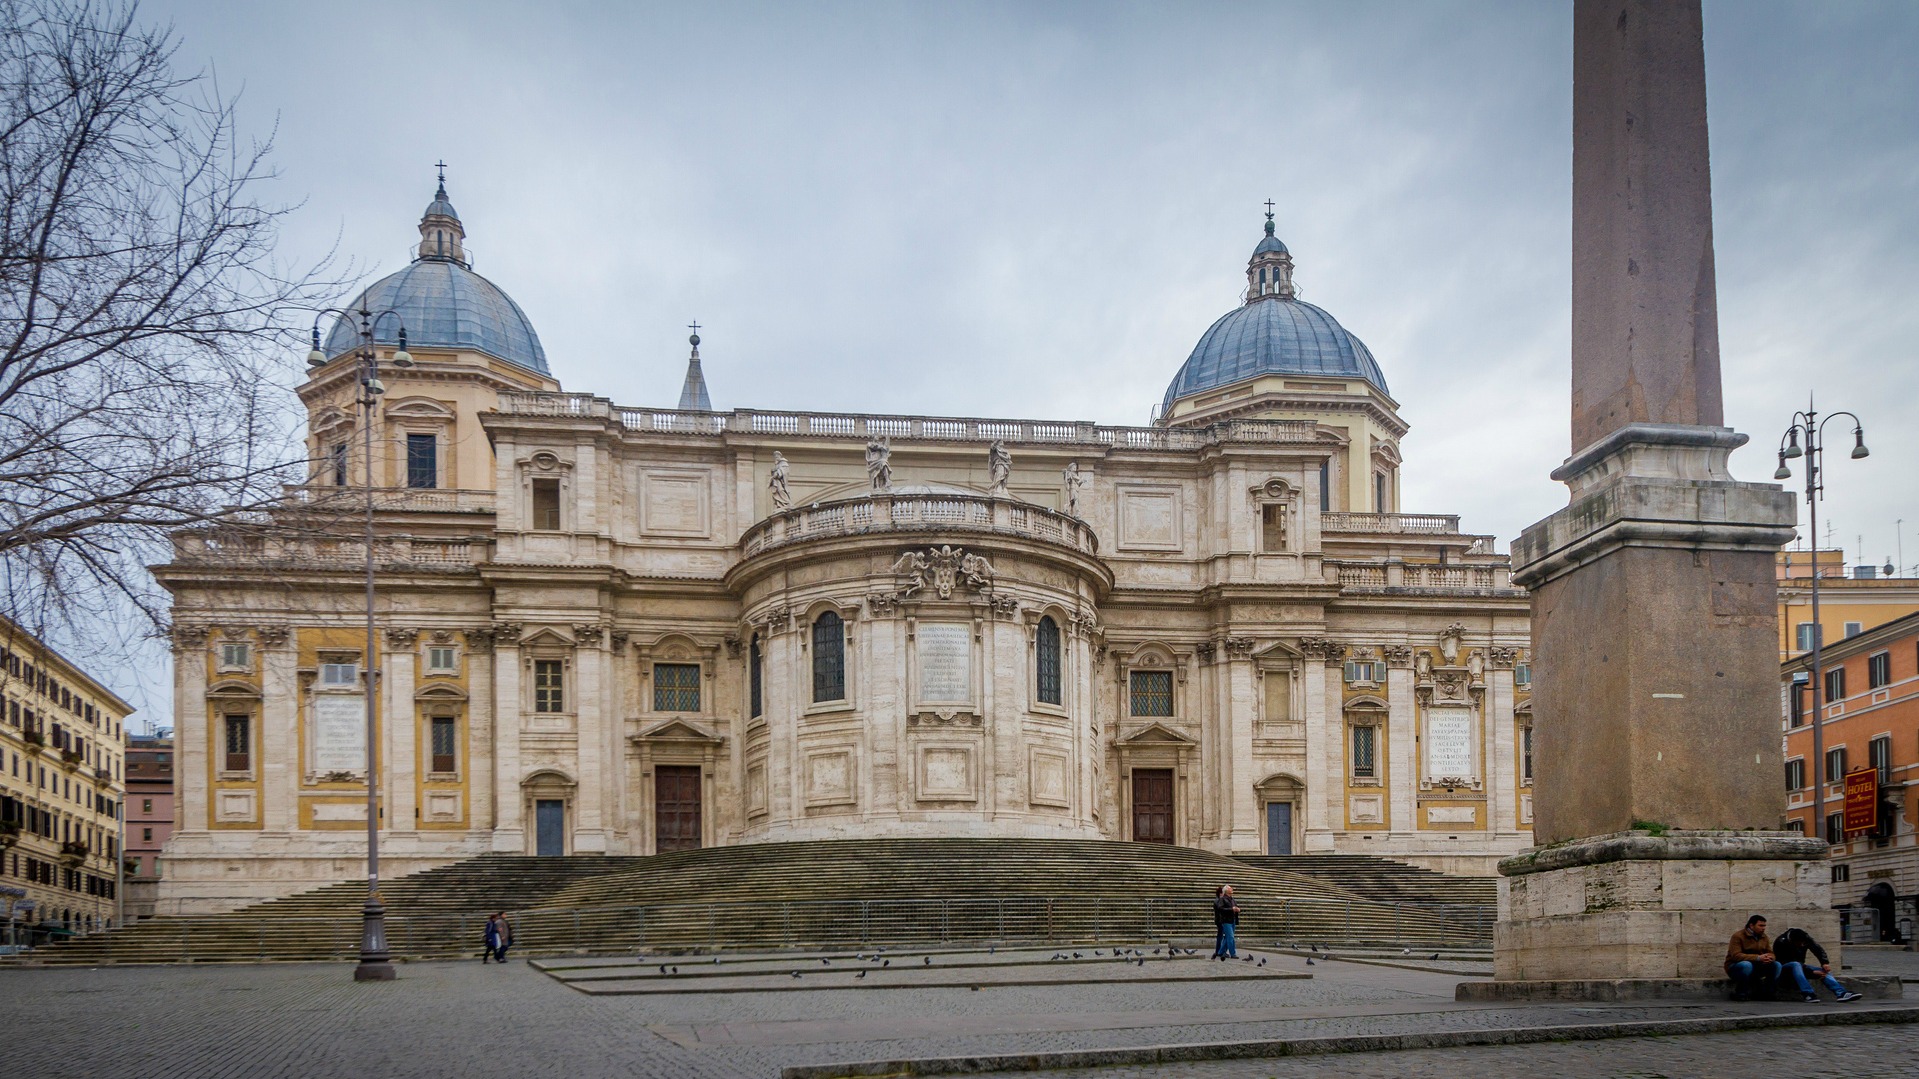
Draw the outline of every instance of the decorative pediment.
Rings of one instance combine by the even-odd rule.
[[[1300,650],[1283,642],[1274,642],[1266,647],[1257,649],[1252,657],[1263,665],[1284,667],[1289,666],[1295,661],[1304,658]]]
[[[1389,708],[1388,702],[1379,696],[1371,694],[1360,694],[1343,701],[1343,707],[1347,710],[1373,710],[1384,711]]]
[[[457,686],[447,682],[435,680],[423,684],[414,692],[414,700],[422,702],[443,702],[448,703],[463,702],[468,699],[468,694]]]
[[[725,738],[692,721],[674,717],[630,737],[632,741],[659,744],[695,744],[711,746],[723,745]]]
[[[1292,498],[1296,490],[1288,480],[1278,477],[1272,477],[1259,484],[1252,486],[1249,491],[1255,498],[1273,501],[1284,501]]]
[[[210,685],[206,693],[208,698],[223,698],[227,699],[242,698],[258,699],[262,696],[260,688],[246,681],[235,679],[222,679]]]
[[[1286,773],[1276,773],[1255,784],[1255,791],[1270,797],[1296,794],[1305,790],[1305,784],[1299,777]]]
[[[1131,734],[1117,739],[1119,745],[1131,748],[1150,746],[1161,747],[1168,746],[1197,747],[1199,743],[1194,739],[1157,722],[1148,724]]]
[[[548,646],[573,647],[575,641],[555,627],[543,626],[524,632],[519,638],[518,643],[522,648]]]
[[[413,418],[454,419],[455,413],[439,401],[423,397],[409,397],[388,403],[383,411],[387,418]]]

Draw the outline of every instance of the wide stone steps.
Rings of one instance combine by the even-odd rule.
[[[1381,902],[1288,870],[1164,845],[1090,841],[911,839],[745,845],[636,858],[584,857],[557,859],[488,855],[383,883],[391,949],[400,957],[477,955],[486,913],[508,910],[522,955],[724,949],[843,948],[983,942],[1133,941],[1211,937],[1210,902],[1217,884],[1233,883],[1242,904],[1241,936],[1276,943],[1456,945],[1490,936],[1490,914]],[[365,883],[348,881],[221,915],[159,919],[41,951],[35,958],[58,964],[344,958],[357,953]]]
[[[1250,865],[1279,869],[1309,876],[1346,891],[1380,901],[1449,904],[1495,905],[1497,900],[1497,878],[1457,876],[1433,871],[1377,855],[1353,854],[1312,854],[1285,856],[1242,856],[1238,859]]]

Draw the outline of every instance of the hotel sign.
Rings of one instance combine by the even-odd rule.
[[[1844,830],[1847,836],[1873,831],[1877,825],[1878,791],[1878,771],[1872,766],[1848,772],[1844,778]]]

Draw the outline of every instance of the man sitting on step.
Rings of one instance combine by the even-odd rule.
[[[1763,915],[1754,914],[1749,918],[1744,929],[1734,934],[1730,939],[1724,967],[1733,984],[1733,1000],[1747,1000],[1756,989],[1762,997],[1771,998],[1781,968],[1766,932],[1768,922]]]
[[[1841,1002],[1849,1002],[1861,999],[1861,994],[1848,991],[1831,973],[1830,960],[1823,948],[1803,929],[1787,928],[1773,943],[1773,950],[1785,976],[1801,991],[1803,1002],[1810,1003],[1818,1000],[1808,977],[1806,955],[1809,950],[1818,958],[1818,964],[1814,968],[1825,986]]]

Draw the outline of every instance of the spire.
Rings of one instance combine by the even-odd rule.
[[[459,262],[464,265],[470,264],[463,247],[465,234],[463,225],[447,193],[445,186],[445,162],[437,162],[438,186],[433,199],[425,211],[419,225],[421,241],[417,249],[417,259]]]
[[[702,371],[698,349],[700,338],[697,332],[699,325],[696,320],[688,327],[696,331],[689,338],[691,349],[687,372],[677,408],[682,411],[712,411],[712,406]]]
[[[1244,301],[1249,304],[1271,298],[1290,300],[1297,294],[1292,279],[1293,264],[1288,249],[1276,236],[1273,203],[1270,198],[1266,203],[1264,237],[1255,248],[1247,269],[1248,285]]]

